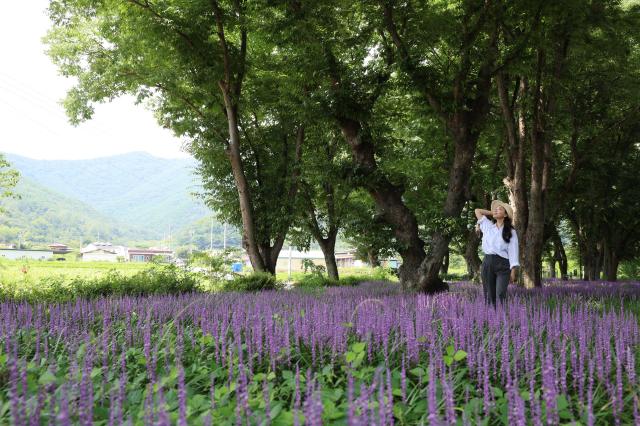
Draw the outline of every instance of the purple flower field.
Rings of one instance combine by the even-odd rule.
[[[640,390],[636,373],[640,351],[640,283],[570,283],[555,283],[535,292],[511,287],[507,305],[494,310],[485,305],[478,285],[455,283],[449,293],[433,296],[402,294],[396,284],[376,283],[314,291],[299,290],[248,294],[231,293],[112,298],[43,305],[9,302],[0,303],[0,424],[30,425],[209,424],[315,425],[320,424],[378,425],[427,424],[439,425],[472,424],[536,425],[547,424],[640,424]]]

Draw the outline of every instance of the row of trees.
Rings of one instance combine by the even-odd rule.
[[[160,123],[192,141],[189,148],[199,162],[207,202],[224,220],[243,229],[243,244],[256,271],[274,271],[278,255],[287,237],[302,247],[313,237],[325,253],[329,272],[337,277],[334,254],[336,239],[341,232],[372,256],[394,250],[403,258],[399,276],[405,288],[433,292],[447,288],[439,274],[452,249],[464,255],[470,274],[477,275],[479,238],[473,229],[473,209],[501,196],[514,205],[515,225],[520,237],[524,284],[529,287],[541,285],[542,252],[550,249],[566,275],[566,256],[561,236],[569,233],[578,244],[587,279],[615,279],[619,262],[640,255],[638,212],[640,151],[639,62],[640,9],[636,6],[612,0],[549,2],[542,0],[489,1],[301,0],[217,0],[182,2],[174,0],[52,0],[49,13],[54,24],[46,39],[51,57],[64,75],[78,78],[64,103],[73,123],[91,118],[93,105],[129,93],[154,110]]]

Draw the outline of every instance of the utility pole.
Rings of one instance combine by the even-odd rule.
[[[210,223],[210,252],[213,253],[213,229],[214,221],[212,216]]]
[[[289,252],[288,273],[288,281],[291,281],[292,267],[292,247],[290,244],[289,248]]]
[[[223,249],[226,250],[227,230],[227,225],[228,224],[224,223],[223,230]]]

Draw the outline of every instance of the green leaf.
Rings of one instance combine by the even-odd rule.
[[[563,394],[557,396],[557,409],[558,411],[565,410],[569,405],[565,395],[561,395]]]
[[[410,373],[416,376],[422,376],[426,374],[426,373],[424,369],[420,367],[417,367],[410,370]]]
[[[354,326],[355,325],[351,322],[345,322],[341,324],[343,325],[341,326],[348,328],[353,328]]]
[[[453,359],[456,361],[460,361],[466,358],[467,357],[467,353],[466,352],[462,350],[457,350],[453,357]]]
[[[96,367],[94,368],[93,368],[90,375],[91,379],[93,379],[101,374],[102,370],[101,368]]]
[[[363,342],[357,342],[352,345],[352,350],[357,353],[363,352],[366,344]]]
[[[496,387],[492,387],[493,390],[496,398],[502,398],[504,394],[502,390],[500,388]]]
[[[39,377],[38,382],[39,384],[45,386],[56,382],[56,377],[51,371],[47,370]]]
[[[446,347],[446,351],[447,355],[452,356],[454,355],[455,351],[454,347],[453,345],[449,345]]]
[[[453,362],[453,357],[448,355],[444,355],[443,358],[444,361],[447,366],[451,366],[451,365]]]
[[[275,403],[271,408],[270,413],[269,411],[269,416],[271,420],[275,419],[281,411],[283,406],[282,407],[282,403]]]
[[[347,363],[353,362],[356,358],[356,354],[353,352],[350,351],[346,353],[345,358]]]

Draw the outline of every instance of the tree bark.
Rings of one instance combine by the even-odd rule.
[[[568,280],[568,261],[565,249],[559,234],[556,227],[554,227],[552,235],[552,240],[554,249],[553,260],[554,258],[554,263],[557,262],[559,266],[560,274],[560,278],[563,280]]]
[[[619,263],[619,258],[616,251],[616,247],[609,242],[605,241],[604,243],[603,258],[603,276],[604,280],[609,281],[617,281],[617,271]]]
[[[450,250],[448,250],[443,259],[443,264],[442,262],[440,273],[444,275],[448,274],[450,259]]]
[[[376,251],[372,250],[368,250],[367,254],[368,258],[368,262],[371,267],[377,267],[381,265],[378,254]]]
[[[319,244],[323,253],[327,270],[328,276],[331,279],[337,281],[339,280],[339,274],[335,254],[336,234],[329,236],[329,238],[318,241]]]
[[[392,226],[394,234],[400,246],[399,252],[402,257],[403,262],[399,269],[400,280],[404,289],[421,290],[427,292],[432,292],[442,290],[442,286],[428,286],[420,269],[421,263],[425,259],[424,242],[420,239],[417,221],[414,214],[407,208],[402,199],[402,190],[390,182],[378,168],[374,153],[374,146],[368,133],[363,130],[359,122],[343,117],[338,117],[338,122],[344,136],[352,151],[353,160],[359,172],[366,178],[365,187],[373,198],[377,206],[381,210],[384,220]]]
[[[466,244],[463,256],[465,260],[467,268],[467,273],[471,281],[478,283],[481,281],[480,279],[481,261],[478,255],[478,251],[481,241],[475,229],[472,229],[467,232]]]
[[[526,172],[526,155],[527,133],[525,114],[524,98],[528,90],[528,83],[525,77],[516,80],[516,88],[510,100],[508,93],[506,76],[501,72],[496,75],[496,83],[499,95],[500,105],[508,143],[507,155],[505,159],[506,163],[507,175],[503,180],[508,192],[509,203],[512,207],[514,215],[513,224],[518,236],[519,252],[524,254],[528,217],[528,210]]]
[[[466,200],[472,165],[481,126],[489,111],[489,101],[491,84],[497,53],[497,44],[498,30],[497,23],[490,19],[493,5],[487,2],[478,13],[478,26],[472,28],[465,26],[460,47],[461,66],[455,76],[451,90],[445,100],[452,103],[450,111],[443,107],[443,99],[437,85],[430,76],[422,71],[403,39],[394,20],[392,7],[384,2],[383,7],[385,25],[398,52],[400,66],[406,72],[432,109],[439,115],[454,143],[454,156],[450,171],[446,199],[442,212],[445,219],[458,218]],[[446,229],[436,229],[431,236],[429,249],[413,279],[413,285],[425,292],[441,291],[448,288],[447,284],[438,277],[443,258],[448,251],[451,237]],[[482,61],[479,65],[476,74],[472,74],[472,47],[479,42],[481,36],[487,35],[481,28],[488,21],[490,32]],[[467,89],[472,86],[476,89],[473,92]],[[419,259],[412,259],[413,263]]]

